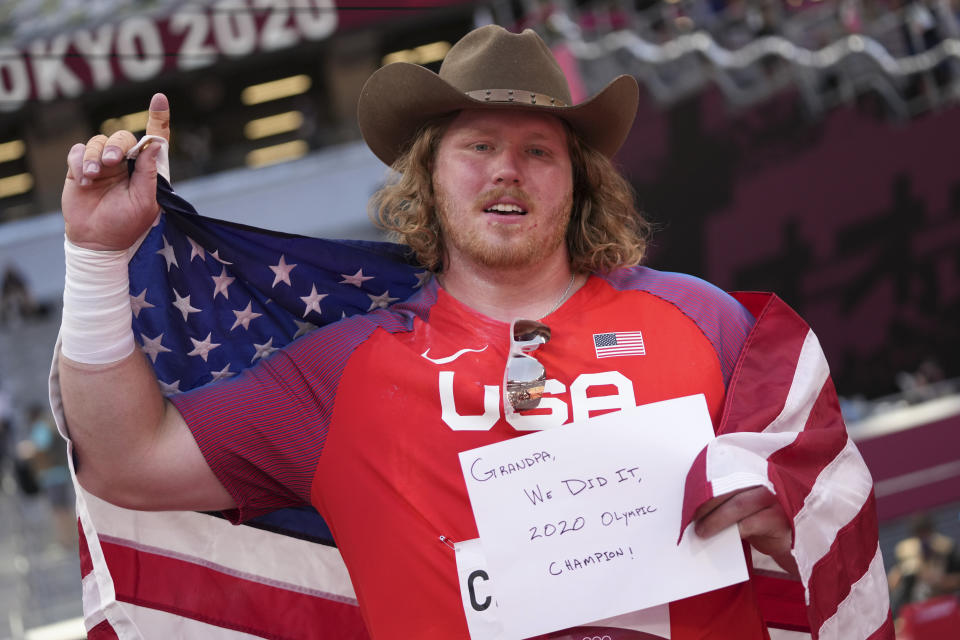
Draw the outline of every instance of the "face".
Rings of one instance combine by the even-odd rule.
[[[499,111],[467,110],[457,115],[443,135],[436,154],[433,181],[449,264],[469,263],[492,268],[519,268],[533,266],[553,258],[567,260],[567,250],[564,240],[572,206],[572,170],[566,130],[561,121],[551,115],[520,110]]]

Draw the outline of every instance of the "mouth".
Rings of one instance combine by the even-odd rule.
[[[499,215],[510,216],[514,216],[518,215],[522,216],[527,214],[527,210],[519,205],[512,203],[496,203],[484,209],[484,212]]]

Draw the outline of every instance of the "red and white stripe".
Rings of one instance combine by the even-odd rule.
[[[82,537],[81,560],[85,622],[91,638],[147,638],[195,637],[232,639],[254,637],[285,638],[367,638],[347,571],[337,549],[249,527],[235,527],[225,520],[192,512],[138,512],[117,508],[79,489],[78,503]]]
[[[121,509],[89,494],[77,482],[70,455],[79,523],[84,622],[90,639],[143,640],[177,638],[208,638],[212,640],[239,640],[247,638],[369,640],[351,583],[338,549],[247,526],[234,526],[224,519],[193,512],[146,512]],[[55,355],[51,376],[51,402],[61,433],[65,435]]]
[[[793,554],[799,569],[811,636],[825,640],[893,639],[886,580],[877,540],[877,523],[872,479],[864,461],[846,433],[823,351],[809,327],[779,299],[769,295],[747,294],[739,298],[758,319],[748,338],[729,386],[717,438],[701,452],[688,475],[684,508],[684,529],[698,506],[709,498],[753,486],[765,486],[775,494],[795,527]],[[799,631],[789,622],[780,627]],[[776,628],[777,620],[768,618],[768,624]]]
[[[119,509],[85,492],[80,495],[80,519],[84,543],[81,549],[84,605],[87,630],[106,634],[101,637],[136,638],[200,637],[209,638],[367,638],[346,569],[336,549],[248,527],[235,527],[225,520],[191,512],[138,512]]]

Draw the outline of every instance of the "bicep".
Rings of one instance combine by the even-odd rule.
[[[186,422],[176,407],[170,401],[165,401],[165,408],[161,426],[152,441],[139,453],[137,465],[141,471],[140,478],[130,500],[131,504],[119,505],[144,510],[178,510],[211,511],[233,509],[236,505],[235,501],[211,469]]]

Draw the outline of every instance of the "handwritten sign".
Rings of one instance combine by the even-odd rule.
[[[636,407],[460,453],[460,459],[484,551],[496,589],[496,599],[505,639],[522,638],[588,623],[679,599],[748,579],[739,536],[735,526],[705,541],[689,531],[677,546],[684,481],[693,459],[714,434],[702,394]]]

